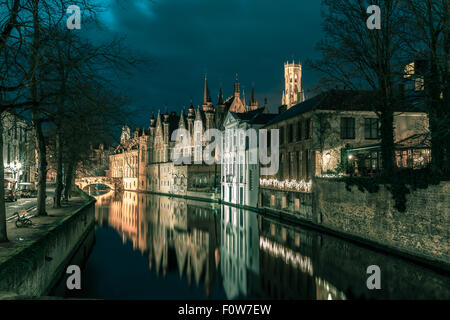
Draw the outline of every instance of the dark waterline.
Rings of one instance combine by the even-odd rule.
[[[450,299],[450,277],[395,257],[386,255],[333,237],[291,225],[244,210],[204,202],[129,192],[119,194],[109,193],[97,197],[96,212],[96,243],[82,273],[82,291],[66,291],[66,297],[102,299],[307,299]],[[381,290],[368,290],[366,283],[369,276],[366,271],[369,265],[378,265],[381,270]]]

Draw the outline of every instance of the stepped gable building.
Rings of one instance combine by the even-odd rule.
[[[236,76],[233,95],[226,100],[220,88],[216,107],[214,106],[211,98],[207,76],[205,76],[203,91],[203,102],[201,106],[194,107],[192,100],[187,111],[183,109],[180,113],[174,112],[169,113],[167,109],[163,115],[159,110],[156,117],[152,114],[149,129],[137,129],[132,137],[128,126],[124,126],[120,142],[110,159],[110,173],[111,177],[123,179],[125,190],[138,191],[149,191],[163,193],[173,193],[185,195],[191,192],[196,193],[204,193],[211,197],[220,187],[220,165],[214,165],[208,166],[203,163],[203,152],[207,142],[203,140],[204,133],[210,129],[223,130],[223,122],[228,112],[243,113],[258,109],[258,105],[253,87],[252,97],[248,106],[245,102],[245,98],[241,99],[239,82]],[[191,164],[177,163],[172,162],[172,153],[176,158],[180,157],[184,160],[190,159]]]
[[[127,190],[138,190],[139,184],[138,180],[139,176],[140,137],[148,134],[148,132],[141,128],[137,128],[131,136],[131,130],[127,125],[122,128],[120,143],[114,150],[112,155],[110,155],[109,162],[109,174],[111,178],[120,178],[123,182],[123,187]]]

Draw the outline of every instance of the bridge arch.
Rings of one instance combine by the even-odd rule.
[[[83,178],[77,179],[76,178],[75,183],[79,188],[83,190],[86,187],[90,185],[95,185],[99,184],[104,185],[108,187],[112,190],[116,190],[121,189],[121,186],[120,179],[114,179],[107,177],[85,177]]]

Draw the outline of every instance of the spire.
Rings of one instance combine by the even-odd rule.
[[[185,127],[185,117],[184,119],[185,114],[184,107],[183,110],[181,111],[179,123],[180,127],[182,123],[183,127]]]
[[[236,72],[236,80],[234,86],[234,95],[235,97],[239,97],[240,95],[240,87],[238,78],[238,74]]]
[[[252,88],[251,101],[251,105],[252,105],[256,102],[255,95],[255,88],[253,83]]]
[[[165,107],[165,112],[163,118],[164,118],[164,122],[168,122],[169,118],[168,107],[167,103]]]
[[[152,116],[150,120],[150,126],[153,127],[155,126],[156,122],[155,116],[154,112],[152,112]]]
[[[254,110],[258,109],[258,103],[255,96],[255,91],[254,82],[252,85],[252,91],[250,105],[250,110]]]
[[[207,75],[205,75],[204,90],[204,99],[203,104],[206,105],[211,102],[211,99],[208,86]]]
[[[219,91],[218,101],[218,105],[223,105],[223,95],[222,88],[220,88]]]
[[[201,111],[200,106],[197,106],[197,109],[195,113],[195,118],[197,121],[201,121],[202,120],[201,115]]]

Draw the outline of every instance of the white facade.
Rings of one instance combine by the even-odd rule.
[[[241,119],[239,114],[229,112],[226,117],[224,123],[225,128],[223,145],[223,155],[221,171],[221,197],[223,201],[230,203],[241,205],[256,207],[258,199],[259,176],[258,151],[257,138],[258,140],[258,130],[262,125],[253,125],[249,122]]]

